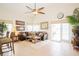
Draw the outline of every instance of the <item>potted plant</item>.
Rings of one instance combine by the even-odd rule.
[[[1,23],[0,24],[0,34],[3,38],[3,34],[7,29],[7,25],[3,22]]]
[[[71,40],[71,44],[72,43],[74,47],[78,47],[79,49],[79,8],[77,8],[73,11],[73,15],[69,16],[67,16],[67,20],[69,24],[70,23],[71,24],[73,29],[72,30],[72,31],[74,35],[73,39]]]

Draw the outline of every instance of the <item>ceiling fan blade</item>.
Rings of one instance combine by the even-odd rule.
[[[42,7],[37,10],[41,10],[45,8],[43,7]]]
[[[38,13],[42,14],[46,14],[43,12],[38,12]]]
[[[28,6],[25,7],[29,8],[27,9],[34,10]]]

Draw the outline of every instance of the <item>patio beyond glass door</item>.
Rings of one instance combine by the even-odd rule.
[[[51,33],[51,39],[56,41],[60,41],[61,39],[61,34],[60,36],[61,32],[61,24],[53,24],[51,25],[52,27],[51,26],[52,32],[51,31],[52,35]]]
[[[67,23],[62,23],[62,40],[65,41],[71,41],[72,35],[72,31],[70,25]]]
[[[72,31],[70,25],[67,23],[59,23],[57,24],[51,24],[51,40],[58,41],[70,41],[72,36],[70,35],[72,35]]]

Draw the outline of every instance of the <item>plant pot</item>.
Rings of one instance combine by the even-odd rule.
[[[78,25],[76,26],[77,25],[73,26],[72,32],[75,33],[73,34],[79,33],[79,26]]]

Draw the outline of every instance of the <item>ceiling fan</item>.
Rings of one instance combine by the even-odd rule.
[[[37,14],[45,14],[45,13],[41,11],[45,8],[43,7],[37,9],[36,7],[36,3],[35,2],[34,8],[28,7],[30,6],[24,6],[27,7],[30,11],[31,12],[27,12],[24,14],[31,13],[32,13],[36,15]]]

